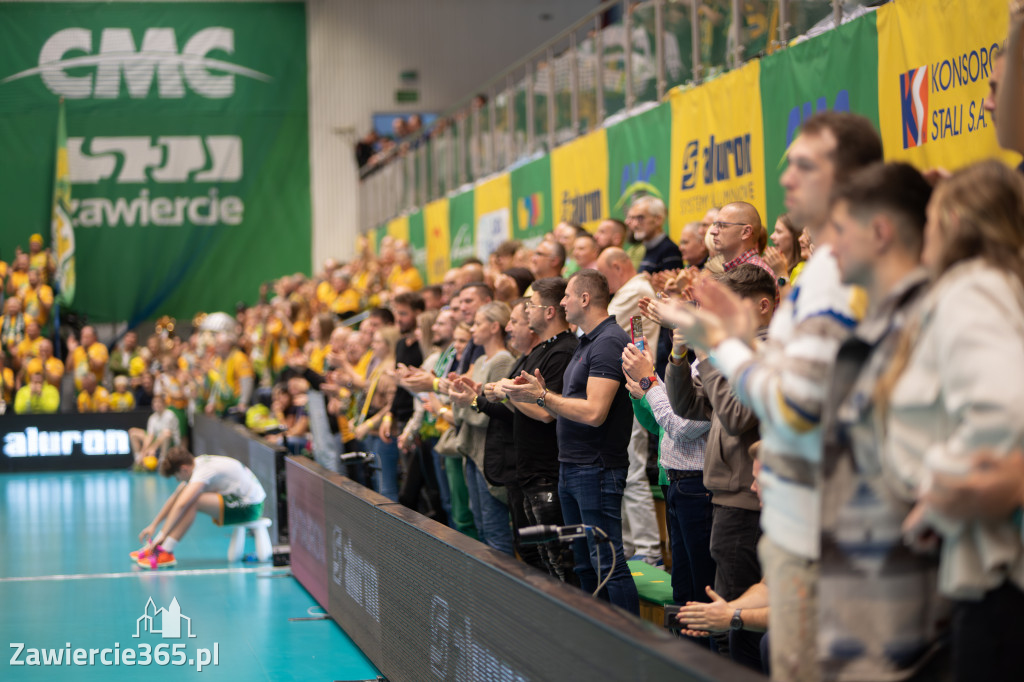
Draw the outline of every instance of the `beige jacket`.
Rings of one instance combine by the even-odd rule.
[[[929,484],[932,472],[967,473],[972,455],[982,448],[1004,453],[1024,445],[1024,289],[1018,280],[975,259],[955,265],[937,281],[907,329],[915,336],[913,352],[890,397],[883,460],[896,494],[912,502]],[[1009,578],[1024,589],[1021,530],[1009,519],[999,523],[955,521],[930,510],[927,521],[942,537],[939,583],[940,593],[954,599],[977,599]]]

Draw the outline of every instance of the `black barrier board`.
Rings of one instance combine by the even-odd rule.
[[[292,518],[292,532],[301,536],[302,567],[296,570],[296,541],[292,542],[294,575],[320,601],[326,583],[329,613],[391,682],[415,681],[546,680],[701,681],[724,680],[750,682],[764,678],[612,606],[388,500],[306,459],[288,458],[289,486],[302,485],[302,500],[291,497],[292,510],[303,519]]]
[[[145,428],[150,413],[146,411],[121,413],[5,415],[0,418],[0,472],[90,470],[128,468],[133,464],[128,430],[134,427]]]

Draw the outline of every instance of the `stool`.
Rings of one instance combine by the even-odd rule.
[[[232,526],[232,534],[228,550],[228,562],[236,562],[242,558],[245,544],[246,530],[250,531],[255,541],[257,559],[262,562],[269,561],[272,557],[272,545],[268,529],[273,524],[271,519],[264,517],[256,520],[238,524]]]

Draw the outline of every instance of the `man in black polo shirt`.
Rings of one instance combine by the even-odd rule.
[[[523,494],[523,505],[528,525],[563,525],[563,516],[558,492],[559,456],[555,418],[545,409],[534,403],[511,402],[514,407],[513,428],[516,456],[516,481]],[[524,371],[531,375],[539,371],[548,389],[557,392],[562,390],[563,375],[578,344],[578,339],[570,330],[560,303],[565,294],[566,281],[558,276],[535,281],[532,286],[532,295],[525,305],[529,328],[538,340],[529,354],[522,358],[510,376],[517,377]],[[559,579],[576,584],[571,549],[562,545],[546,544],[540,556],[544,568]],[[505,397],[504,388],[513,382],[509,379],[500,383],[495,391],[500,397]]]
[[[621,505],[628,465],[627,447],[629,443],[633,416],[621,366],[621,352],[630,339],[607,312],[610,296],[607,281],[597,270],[580,270],[570,278],[562,303],[568,322],[576,325],[584,332],[563,376],[563,394],[550,390],[537,375],[524,373],[505,390],[512,400],[523,403],[534,402],[555,417],[560,466],[559,493],[564,521],[568,524],[584,524],[602,529],[609,543],[598,542],[593,538],[573,541],[576,573],[583,589],[593,592],[599,583],[597,567],[609,572],[614,554],[615,566],[600,596],[635,614],[639,613],[638,594],[623,553],[621,530]]]

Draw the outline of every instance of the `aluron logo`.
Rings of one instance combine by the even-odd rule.
[[[140,99],[148,97],[156,78],[160,99],[182,99],[186,94],[186,86],[200,96],[211,99],[229,98],[235,93],[235,75],[262,81],[272,80],[269,75],[208,55],[215,50],[230,55],[234,53],[234,30],[223,27],[208,27],[197,32],[187,40],[179,53],[177,36],[173,28],[146,28],[139,50],[130,28],[105,28],[100,33],[98,53],[93,54],[93,32],[84,28],[66,28],[52,35],[42,46],[37,66],[8,76],[0,84],[38,75],[50,92],[72,99],[114,99],[119,98],[123,79],[130,98]],[[82,67],[95,67],[95,73],[82,73]]]
[[[563,192],[561,203],[562,204],[561,221],[579,225],[601,219],[602,215],[602,199],[600,189],[587,193],[571,195],[568,191]]]
[[[928,84],[928,66],[924,65],[900,75],[900,97],[902,117],[903,148],[906,149],[923,145],[927,140],[928,98],[929,93]]]
[[[78,451],[85,455],[122,455],[131,453],[128,432],[122,429],[90,430],[41,431],[36,427],[28,427],[22,432],[10,432],[4,435],[3,454],[8,457],[69,456]]]

